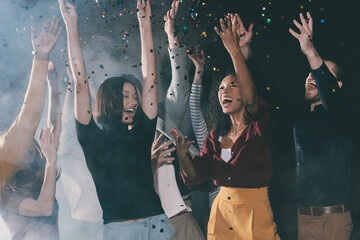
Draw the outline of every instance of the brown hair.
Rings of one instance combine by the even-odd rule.
[[[110,124],[117,123],[121,122],[123,109],[123,86],[125,82],[129,83],[133,85],[137,93],[138,97],[138,110],[135,115],[134,122],[137,118],[138,114],[141,110],[141,91],[142,87],[138,79],[134,76],[129,74],[130,75],[123,75],[106,79],[100,86],[97,92],[96,97],[94,112],[94,116],[98,123],[103,124]]]

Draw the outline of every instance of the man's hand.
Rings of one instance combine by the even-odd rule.
[[[296,32],[290,28],[289,31],[293,36],[299,40],[300,46],[303,53],[308,56],[309,55],[314,53],[315,49],[313,43],[313,21],[311,16],[309,12],[307,12],[307,16],[309,20],[309,22],[306,21],[302,13],[300,15],[300,19],[302,23],[302,26],[300,23],[295,20],[293,20],[293,22],[296,26],[300,32],[300,34]]]

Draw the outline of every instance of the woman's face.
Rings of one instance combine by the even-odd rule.
[[[125,82],[123,86],[123,106],[122,119],[122,123],[127,124],[129,124],[133,123],[134,117],[138,107],[138,97],[137,92],[133,85],[131,83]]]
[[[240,93],[239,85],[237,81],[236,76],[232,75],[227,75],[222,81],[219,87],[218,96],[219,102],[222,108],[222,111],[226,114],[231,114],[240,111],[243,107],[243,105]]]

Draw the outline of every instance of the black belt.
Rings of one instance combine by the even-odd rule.
[[[349,204],[344,204],[342,205],[327,206],[321,207],[308,207],[300,205],[298,205],[298,208],[299,214],[304,215],[316,216],[320,216],[324,214],[339,213],[344,213],[350,211],[350,209]]]

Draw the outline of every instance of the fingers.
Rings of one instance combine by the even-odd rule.
[[[226,20],[227,24],[227,28],[228,30],[231,29],[231,25],[232,27],[231,22],[231,21],[229,16],[227,16]]]
[[[241,27],[245,28],[243,23],[239,15],[237,13],[235,14],[236,16],[237,22],[239,23],[240,27]]]
[[[172,2],[172,3],[170,11],[170,14],[173,19],[175,18],[175,13],[176,15],[175,11],[175,7],[176,9],[175,4],[175,0]]]
[[[295,20],[293,20],[293,22],[299,30],[301,33],[306,33],[305,29],[302,27],[302,25]]]
[[[49,61],[48,66],[48,71],[56,70],[55,69],[55,67],[52,61]]]
[[[54,35],[56,35],[58,30],[58,26],[60,21],[60,19],[55,17],[55,21],[54,24],[51,29],[51,33]]]
[[[175,0],[175,15],[176,15],[179,9],[180,0]]]
[[[308,26],[309,26],[310,33],[312,36],[313,30],[313,20],[311,15],[310,12],[307,12],[307,17],[309,20]]]
[[[55,28],[57,18],[54,16],[53,16],[51,21],[50,22],[48,31],[53,34],[55,31],[54,30],[54,26]]]
[[[167,16],[168,20],[173,20],[173,17],[171,15],[171,10],[168,10],[167,12]]]
[[[171,133],[178,142],[178,139],[181,139],[181,137],[178,131],[176,130],[178,129],[173,128],[172,127],[170,131]]]
[[[304,17],[302,13],[301,12],[299,16],[300,16],[301,23],[302,21],[302,26],[308,35],[310,35],[310,32],[307,22]]]
[[[300,38],[300,34],[296,33],[295,31],[290,28],[289,29],[290,34],[292,34],[295,38],[299,39]]]
[[[47,18],[43,26],[42,31],[46,31],[47,32],[49,28],[49,26],[50,20],[48,19]]]
[[[175,151],[176,149],[177,148],[173,147],[169,149],[167,149],[162,151],[161,155],[165,157],[167,155]]]
[[[176,159],[173,157],[161,157],[163,158],[159,158],[157,162],[160,163],[161,163],[169,161],[173,161]]]
[[[53,131],[50,133],[50,144],[54,145],[54,135],[55,135]]]
[[[221,17],[220,22],[220,23],[223,33],[226,29],[225,24],[224,25],[224,21]]]
[[[185,143],[189,146],[195,143],[195,141],[189,141],[187,136],[185,136],[184,139]]]
[[[160,145],[160,144],[163,140],[164,136],[165,135],[161,133],[158,137],[153,144],[154,144],[154,148],[157,149]]]
[[[222,35],[218,28],[215,26],[214,29],[217,34],[222,38]]]
[[[168,141],[168,142],[162,144],[159,149],[160,150],[162,151],[168,147],[172,144],[174,143],[172,141]]]
[[[253,33],[252,32],[254,25],[252,22],[249,26],[248,31],[249,33]]]
[[[43,134],[44,130],[42,129],[41,128],[39,135],[39,137],[38,138],[40,143],[42,143],[43,138]]]
[[[64,26],[60,26],[57,30],[57,31],[54,35],[57,40],[60,35],[62,31],[63,27]]]

